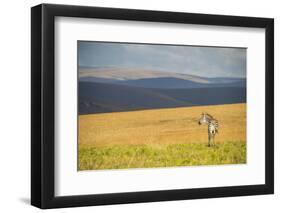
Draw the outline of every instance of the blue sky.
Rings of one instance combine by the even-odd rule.
[[[78,44],[79,67],[101,67],[136,68],[181,73],[195,75],[205,77],[246,77],[246,48],[225,48],[211,47],[189,46],[161,45],[137,44],[120,43],[81,41]]]

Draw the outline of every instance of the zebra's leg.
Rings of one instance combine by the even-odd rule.
[[[212,134],[208,133],[208,147],[212,146],[211,145],[211,135]]]

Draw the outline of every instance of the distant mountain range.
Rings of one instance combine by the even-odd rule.
[[[153,70],[149,70],[126,68],[94,68],[80,67],[79,70],[79,78],[90,77],[105,79],[116,80],[122,81],[123,80],[133,80],[151,78],[162,78],[169,77],[187,80],[189,80],[200,83],[210,83],[208,78],[199,77],[197,76],[178,73],[170,72]]]
[[[155,88],[169,89],[190,88],[199,88],[222,87],[246,87],[246,80],[244,79],[239,80],[235,79],[231,80],[230,79],[224,80],[220,80],[212,79],[208,80],[213,83],[199,83],[195,81],[171,77],[149,78],[130,80],[120,80],[104,78],[86,77],[82,77],[81,79],[80,77],[80,82],[86,82],[107,83],[120,85],[135,86],[133,87]],[[218,83],[215,82],[217,81]]]
[[[117,69],[109,68],[105,69],[81,68],[79,71],[79,114],[85,114],[111,112],[150,109],[208,105],[238,103],[246,102],[246,78],[206,78],[190,75],[181,74],[156,71],[151,71],[136,69]]]

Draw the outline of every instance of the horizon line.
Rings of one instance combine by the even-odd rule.
[[[175,72],[156,69],[151,69],[135,67],[127,67],[109,66],[84,66],[79,65],[77,66],[78,70],[78,74],[79,73],[81,72],[79,71],[81,68],[96,69],[116,68],[117,69],[142,69],[144,71],[153,71],[160,72],[177,74],[182,75],[187,75],[195,77],[208,78],[234,78],[245,79],[248,77],[246,76],[225,76],[207,77],[199,75],[191,74],[180,72]]]

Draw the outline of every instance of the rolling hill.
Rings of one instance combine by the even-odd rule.
[[[172,72],[153,70],[148,70],[132,68],[94,68],[80,67],[79,70],[79,78],[81,79],[86,77],[87,78],[95,78],[111,80],[116,81],[120,81],[133,80],[142,79],[163,78],[176,78],[186,80],[188,80],[199,83],[210,83],[208,78],[201,77],[193,75]]]
[[[246,87],[246,78],[238,78],[222,77],[210,78],[198,76],[187,74],[163,71],[151,70],[136,69],[122,68],[88,68],[83,67],[79,69],[79,81],[84,82],[110,83],[115,84],[131,86],[137,87],[152,88],[161,88],[165,89],[178,88],[194,88],[217,87]]]
[[[242,103],[246,102],[246,87],[216,87],[194,88],[172,89],[147,88],[134,86],[122,85],[108,83],[86,82],[81,81],[79,84],[79,114],[84,114],[127,111],[148,109],[167,108],[180,107],[204,105],[230,104],[233,103]]]
[[[242,103],[246,102],[246,78],[234,78],[224,77],[210,78],[172,72],[152,70],[148,70],[127,68],[97,67],[88,68],[86,67],[79,67],[79,114],[85,114],[111,112],[127,111],[148,109],[167,108],[206,105],[228,104],[235,103]]]

